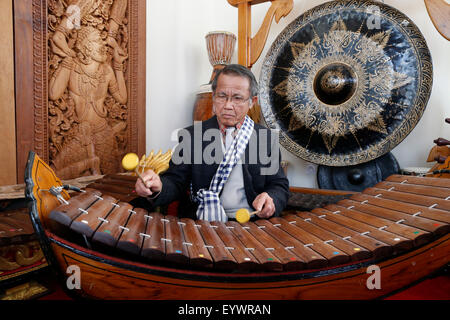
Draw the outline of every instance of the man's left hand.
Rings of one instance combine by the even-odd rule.
[[[128,57],[128,56],[123,50],[120,46],[116,45],[113,49],[114,49],[113,54],[113,58],[115,62],[119,63],[123,63]]]
[[[256,210],[260,212],[256,214],[261,218],[268,218],[272,216],[275,212],[275,206],[272,198],[265,192],[263,192],[256,197],[252,204],[252,205],[255,209]]]

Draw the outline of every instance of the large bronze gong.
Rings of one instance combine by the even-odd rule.
[[[371,187],[384,180],[390,175],[399,173],[400,169],[399,165],[394,155],[390,152],[389,152],[382,156],[370,161],[356,165],[341,167],[336,167],[320,165],[318,166],[317,175],[317,181],[320,189],[350,190],[351,191],[361,192],[365,189]]]
[[[280,130],[280,143],[292,153],[310,162],[330,166],[346,166],[367,162],[387,153],[402,141],[416,125],[424,112],[432,88],[432,61],[426,42],[416,25],[406,16],[394,8],[379,2],[369,1],[331,1],[318,6],[304,13],[287,26],[273,43],[263,63],[260,80],[260,102],[266,124],[271,128]]]

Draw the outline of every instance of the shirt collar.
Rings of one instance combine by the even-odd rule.
[[[238,124],[237,123],[235,127],[237,130],[232,134],[235,135],[238,130],[239,132],[239,130],[243,124],[244,120],[245,122],[245,116]],[[225,131],[227,127],[219,123],[218,122],[219,128],[223,136],[227,135],[226,134],[226,131]]]

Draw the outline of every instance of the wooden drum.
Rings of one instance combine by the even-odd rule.
[[[230,63],[234,52],[236,40],[236,36],[232,33],[224,31],[214,31],[208,33],[205,37],[208,56],[210,62],[213,67],[213,71],[209,83],[201,86],[197,93],[196,100],[194,107],[193,118],[194,121],[203,121],[208,119],[213,115],[212,110],[212,91],[211,84],[217,72],[225,66]]]
[[[232,33],[224,31],[214,31],[210,32],[205,36],[207,49],[209,60],[212,66],[215,67],[219,65],[226,65],[230,63],[233,55],[236,41],[236,36]]]

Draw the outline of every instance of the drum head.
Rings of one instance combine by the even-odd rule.
[[[398,163],[393,154],[390,152],[374,160],[358,165],[343,167],[334,167],[319,165],[317,173],[317,180],[320,189],[346,190],[359,192],[376,184],[386,179],[390,175],[399,173],[400,169]]]
[[[397,10],[380,2],[368,1],[332,1],[316,7],[301,15],[285,28],[272,45],[263,63],[260,80],[260,103],[266,124],[271,128],[280,130],[280,143],[290,152],[307,161],[328,166],[344,166],[364,163],[386,154],[402,141],[416,125],[424,111],[432,88],[432,61],[426,42],[416,25],[406,16]]]

